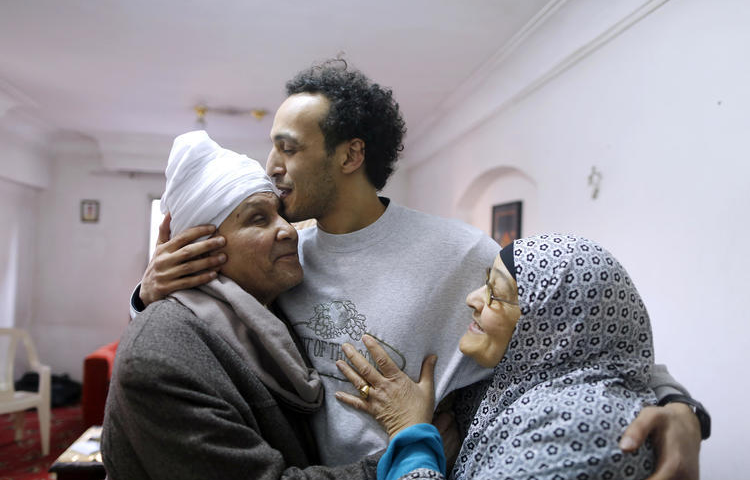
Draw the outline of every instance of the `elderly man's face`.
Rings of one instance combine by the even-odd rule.
[[[285,100],[276,112],[270,136],[274,143],[267,160],[266,171],[281,192],[281,198],[284,204],[286,217],[293,222],[314,218],[320,219],[330,211],[337,197],[338,191],[336,183],[333,157],[326,152],[324,136],[319,123],[327,114],[331,103],[323,94],[293,94]]]
[[[223,221],[216,233],[225,237],[227,245],[222,250],[227,256],[227,261],[221,269],[221,273],[232,279],[261,303],[267,304],[274,300],[279,294],[300,283],[303,277],[297,251],[298,233],[286,220],[279,215],[280,202],[277,196],[270,192],[261,192],[248,197]]]

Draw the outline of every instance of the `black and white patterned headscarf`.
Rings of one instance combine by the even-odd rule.
[[[514,241],[513,249],[521,315],[504,357],[496,367],[494,376],[475,414],[452,474],[457,479],[535,478],[540,479],[646,478],[653,468],[653,454],[649,445],[632,454],[624,454],[617,445],[621,434],[644,406],[657,403],[653,392],[647,387],[653,362],[653,346],[649,319],[644,304],[626,272],[612,255],[594,242],[569,235],[542,235]]]

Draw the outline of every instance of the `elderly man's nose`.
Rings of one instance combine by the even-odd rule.
[[[277,240],[296,239],[297,237],[297,232],[295,228],[289,223],[282,219],[283,224],[280,225],[277,232]]]

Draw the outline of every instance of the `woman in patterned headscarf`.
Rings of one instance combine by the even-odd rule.
[[[649,444],[632,454],[623,453],[618,446],[619,436],[644,406],[657,403],[653,390],[648,388],[653,362],[653,348],[649,318],[642,300],[625,270],[609,252],[590,240],[566,235],[542,235],[519,240],[504,248],[488,271],[486,284],[468,295],[467,303],[473,310],[473,321],[460,343],[460,350],[482,365],[494,368],[494,375],[475,412],[452,474],[456,479],[513,478],[559,479],[572,478],[646,478],[653,469],[653,453]],[[379,468],[379,477],[395,478],[409,471],[408,478],[437,478],[439,468],[422,468],[410,451],[426,456],[424,434],[414,435],[411,427],[394,436]]]

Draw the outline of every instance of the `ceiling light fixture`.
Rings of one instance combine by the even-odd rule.
[[[200,104],[193,107],[196,114],[196,123],[200,129],[206,129],[206,114],[208,113],[229,116],[243,116],[250,115],[258,121],[261,121],[269,112],[265,109],[242,109],[231,107],[209,107],[204,104]]]
[[[196,123],[199,128],[205,129],[206,125],[205,115],[207,110],[206,106],[199,105],[194,107],[194,110],[196,114]]]

